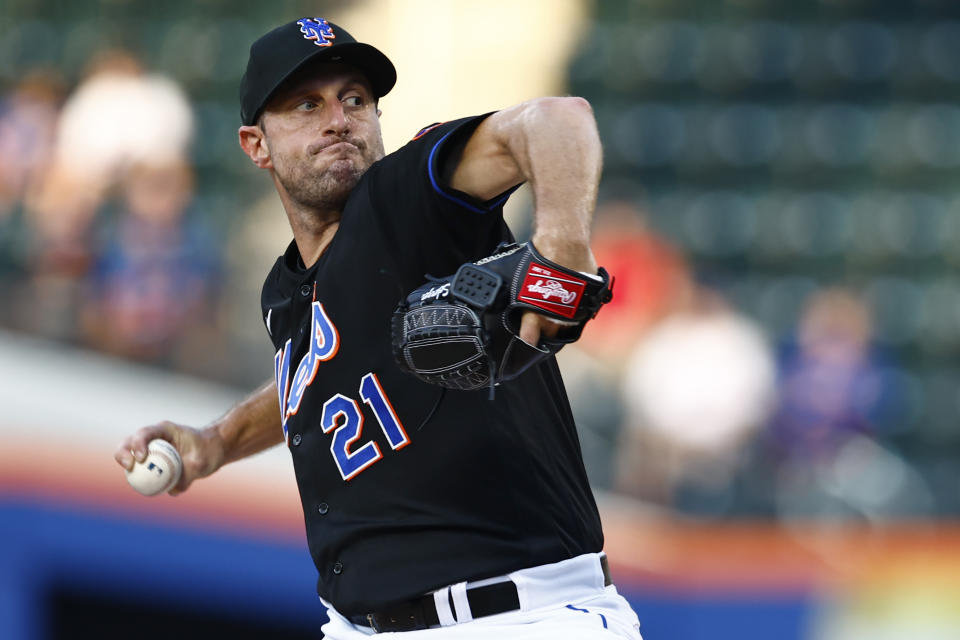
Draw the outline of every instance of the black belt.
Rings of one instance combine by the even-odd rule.
[[[368,614],[350,616],[349,619],[353,624],[372,628],[376,633],[413,631],[438,626],[440,622],[433,593],[402,602]],[[521,607],[515,582],[508,580],[503,582],[466,589],[466,595],[473,619],[517,610]],[[600,561],[605,587],[612,584],[608,561],[605,555],[600,555]],[[449,594],[451,611],[454,609],[452,598]]]

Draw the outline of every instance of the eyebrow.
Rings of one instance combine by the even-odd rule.
[[[267,108],[277,109],[290,107],[296,101],[316,95],[316,89],[309,88],[310,80],[305,78],[302,82],[283,87],[270,99],[271,105]],[[345,76],[342,85],[338,90],[338,95],[355,88],[364,90],[373,102],[378,102],[372,88],[366,78],[361,73],[351,73]]]

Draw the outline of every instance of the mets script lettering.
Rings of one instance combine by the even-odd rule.
[[[308,350],[299,363],[291,381],[290,374],[292,341],[288,339],[282,350],[278,351],[275,357],[275,372],[280,404],[283,430],[286,437],[288,417],[297,413],[306,390],[315,378],[321,362],[329,360],[335,356],[339,346],[339,335],[336,328],[330,320],[321,302],[313,302],[311,310],[311,340]]]

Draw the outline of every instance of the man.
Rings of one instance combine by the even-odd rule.
[[[401,371],[393,359],[389,323],[398,300],[423,283],[425,273],[443,275],[491,253],[509,235],[500,206],[515,186],[529,180],[536,199],[535,245],[546,258],[585,273],[597,273],[587,238],[601,165],[601,149],[589,104],[578,98],[543,98],[492,114],[428,127],[400,150],[384,157],[377,104],[395,83],[395,69],[384,55],[326,20],[307,18],[277,28],[253,44],[241,89],[240,145],[255,165],[270,172],[295,238],[266,279],[262,299],[264,322],[276,348],[276,380],[260,388],[215,423],[200,431],[168,422],[139,430],[119,447],[114,457],[125,468],[144,458],[148,440],[158,437],[172,441],[185,460],[178,492],[227,463],[284,441],[291,451],[306,521],[310,552],[319,572],[318,592],[329,610],[328,638],[353,639],[379,632],[404,632],[409,640],[501,636],[511,638],[639,638],[636,616],[609,582],[598,514],[586,480],[572,418],[555,361],[551,358],[499,387],[492,402],[485,391],[443,390]],[[529,312],[522,319],[521,337],[531,345],[559,330],[556,322]]]

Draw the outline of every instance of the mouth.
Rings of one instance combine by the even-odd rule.
[[[358,150],[356,146],[349,142],[343,141],[328,146],[323,149],[323,151],[332,152],[338,152],[346,150]]]
[[[311,145],[307,152],[313,155],[321,153],[330,153],[335,154],[350,151],[359,151],[359,147],[351,142],[344,141],[334,143],[321,146],[322,145]]]

